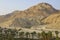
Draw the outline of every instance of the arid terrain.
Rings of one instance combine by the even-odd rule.
[[[33,6],[31,6],[31,7],[26,9],[22,11],[18,10],[12,11],[14,12],[9,13],[6,15],[0,15],[0,40],[60,40],[60,10],[56,9],[51,5],[47,3],[40,3],[38,4],[37,4]]]
[[[60,10],[58,10],[51,6],[50,4],[46,3],[40,3],[27,9],[22,11],[16,10],[9,14],[5,15],[1,15],[0,18],[0,27],[5,28],[23,28],[36,29],[40,29],[38,28],[42,29],[40,28],[45,29],[60,29]]]

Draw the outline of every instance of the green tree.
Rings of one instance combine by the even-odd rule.
[[[37,33],[38,37],[39,40],[41,39],[41,33]]]
[[[28,38],[30,37],[30,33],[28,32],[25,33],[27,39]]]
[[[48,37],[47,35],[48,40],[51,40],[52,38],[52,32],[50,30],[48,33]]]
[[[31,33],[32,37],[33,40],[35,36],[36,38],[35,34],[36,36],[36,32],[35,31]]]
[[[4,39],[1,37],[3,37],[2,32],[2,28],[0,26],[0,40]]]
[[[46,40],[46,34],[43,30],[41,34],[42,36],[42,40]]]
[[[30,33],[28,32],[25,33],[27,39],[25,40],[30,40]]]
[[[60,33],[57,31],[55,31],[56,36],[56,40],[59,40],[58,34]]]
[[[20,39],[23,40],[24,36],[24,32],[19,32]]]

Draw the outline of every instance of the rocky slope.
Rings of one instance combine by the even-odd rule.
[[[42,20],[42,23],[43,21],[46,25],[46,28],[53,29],[60,29],[60,12],[59,12],[55,14],[53,14],[51,15],[46,18],[47,19]]]
[[[53,23],[60,23],[60,12],[58,12],[56,13],[51,15],[46,18],[47,19],[42,20],[42,22],[50,24]]]

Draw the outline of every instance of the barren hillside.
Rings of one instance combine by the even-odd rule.
[[[23,11],[21,11],[17,10],[9,14],[0,16],[0,26],[3,27],[22,27],[29,28],[35,26],[39,27],[37,26],[42,25],[46,25],[47,22],[48,24],[51,23],[56,23],[54,22],[58,23],[59,21],[60,16],[59,18],[60,14],[59,10],[57,10],[50,5],[51,4],[45,3],[40,3],[27,9]]]

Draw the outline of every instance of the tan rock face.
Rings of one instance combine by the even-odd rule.
[[[58,12],[49,16],[43,20],[41,21],[44,22],[46,25],[47,23],[46,28],[49,29],[60,29],[60,12]]]
[[[51,24],[52,23],[60,23],[60,13],[57,12],[57,13],[51,15],[46,18],[47,19],[42,20],[42,22]]]

